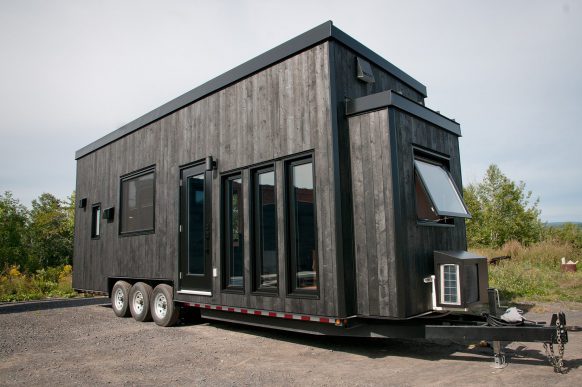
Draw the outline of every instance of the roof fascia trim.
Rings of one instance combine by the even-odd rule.
[[[356,115],[388,107],[395,107],[401,110],[421,119],[450,132],[460,137],[461,135],[460,124],[432,110],[409,99],[391,90],[386,91],[366,96],[351,100],[346,103],[346,116]]]
[[[320,43],[327,40],[334,39],[371,61],[414,89],[426,96],[426,87],[404,72],[333,25],[332,21],[328,21],[244,63],[224,73],[170,101],[76,151],[75,156],[77,160],[137,130],[209,95],[222,89],[261,70]]]
[[[146,125],[162,118],[210,94],[220,90],[242,79],[309,47],[331,38],[332,24],[331,20],[320,25],[260,55],[222,74],[134,120],[77,151],[74,158],[78,159]]]

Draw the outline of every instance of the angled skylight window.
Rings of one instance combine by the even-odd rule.
[[[439,221],[441,217],[454,217],[471,218],[466,207],[452,178],[448,171],[440,165],[426,162],[417,159],[414,162],[417,175],[417,186],[416,190],[417,196],[417,214],[421,220]]]

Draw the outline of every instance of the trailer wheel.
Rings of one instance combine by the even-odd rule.
[[[172,287],[166,284],[161,284],[156,286],[153,292],[151,300],[151,313],[154,321],[158,326],[169,327],[175,325],[179,317],[179,310],[173,302],[173,294]]]
[[[131,314],[136,321],[142,322],[151,321],[150,301],[152,293],[152,287],[142,282],[138,282],[132,286],[130,291],[129,296],[130,303],[129,303]]]
[[[129,295],[131,286],[128,282],[124,281],[117,281],[112,288],[111,297],[112,308],[117,317],[130,317],[129,299],[130,299]]]

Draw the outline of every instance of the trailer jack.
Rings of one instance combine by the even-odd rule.
[[[502,343],[499,341],[493,341],[494,361],[492,368],[498,369],[502,369],[508,366],[506,361]]]

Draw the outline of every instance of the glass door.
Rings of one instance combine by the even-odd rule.
[[[211,257],[211,245],[212,241],[211,234],[211,172],[205,170],[205,165],[200,165],[181,170],[180,205],[180,235],[179,292],[203,295],[211,295],[212,276]]]

